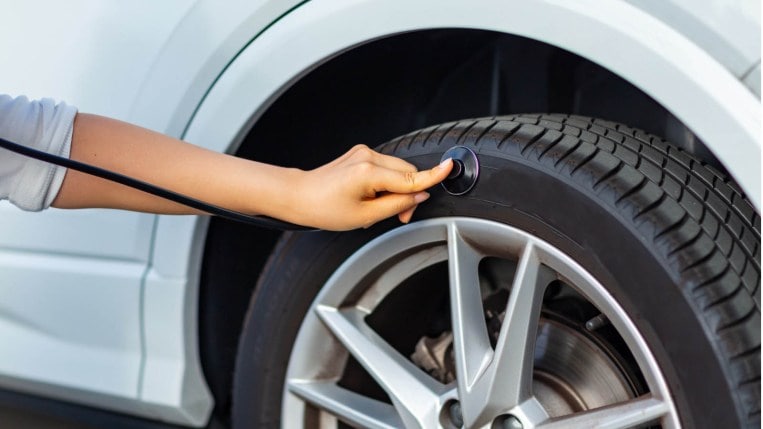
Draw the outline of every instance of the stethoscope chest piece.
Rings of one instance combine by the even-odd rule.
[[[441,158],[441,162],[449,158],[453,159],[453,167],[450,174],[441,184],[448,193],[455,196],[464,195],[472,189],[478,180],[479,172],[479,162],[476,154],[467,147],[458,145],[452,147],[445,152]]]

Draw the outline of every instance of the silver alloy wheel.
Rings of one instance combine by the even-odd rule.
[[[334,428],[339,420],[354,426],[374,428],[446,428],[455,426],[445,417],[457,401],[466,428],[508,427],[537,428],[624,428],[658,423],[664,428],[680,428],[675,407],[662,374],[646,343],[628,316],[602,285],[578,264],[555,247],[521,230],[491,221],[469,218],[440,218],[415,223],[392,230],[362,247],[333,274],[314,301],[303,322],[291,353],[283,396],[282,423],[285,428],[317,427]],[[642,375],[648,392],[627,400],[562,416],[551,414],[537,393],[533,370],[536,341],[545,286],[555,279],[563,280],[599,310],[609,321],[626,344]],[[444,384],[429,375],[396,350],[366,323],[366,319],[395,288],[416,273],[446,260],[448,265],[450,302],[456,382]],[[495,347],[491,345],[485,321],[479,275],[480,262],[488,256],[518,261],[503,321]],[[338,385],[350,353],[388,395],[391,404],[369,398]]]

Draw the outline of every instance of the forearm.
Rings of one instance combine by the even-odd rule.
[[[78,114],[75,120],[70,158],[104,168],[226,208],[250,214],[262,214],[283,218],[291,202],[290,193],[294,188],[293,183],[302,172],[255,162],[213,152],[149,130],[122,122],[94,115]],[[171,214],[196,214],[197,210],[109,181],[75,171],[69,169],[53,206],[63,208],[102,207]]]
[[[344,230],[369,226],[382,219],[395,215],[403,222],[409,222],[416,206],[430,196],[424,190],[442,181],[453,167],[451,162],[443,162],[439,167],[424,171],[401,159],[380,154],[362,145],[355,146],[342,156],[324,166],[308,171],[278,167],[214,152],[126,123],[93,115],[79,114],[75,117],[70,155],[72,159],[109,170],[228,209],[254,215],[265,215],[298,224],[332,230]],[[195,210],[116,183],[74,171],[68,170],[53,206],[60,208],[80,208],[91,207],[114,208],[165,214],[198,214]]]

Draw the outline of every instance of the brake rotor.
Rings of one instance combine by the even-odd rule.
[[[564,324],[545,318],[540,319],[535,350],[533,380],[533,393],[552,418],[628,400],[635,396],[632,385],[617,364],[608,354],[583,334]],[[419,340],[411,357],[412,361],[442,383],[447,384],[455,380],[455,371],[452,350],[452,333],[445,332],[436,338],[423,337]]]
[[[635,397],[631,384],[618,365],[612,360],[610,356],[592,341],[581,333],[566,325],[549,319],[540,319],[535,349],[533,387],[533,392],[551,417],[555,417],[624,401]]]

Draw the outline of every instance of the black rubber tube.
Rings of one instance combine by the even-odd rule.
[[[108,170],[70,159],[34,149],[0,138],[0,147],[19,154],[91,175],[122,184],[159,197],[227,219],[259,227],[276,230],[294,230],[307,231],[315,229],[275,219],[265,216],[253,216],[223,208],[185,195]]]

